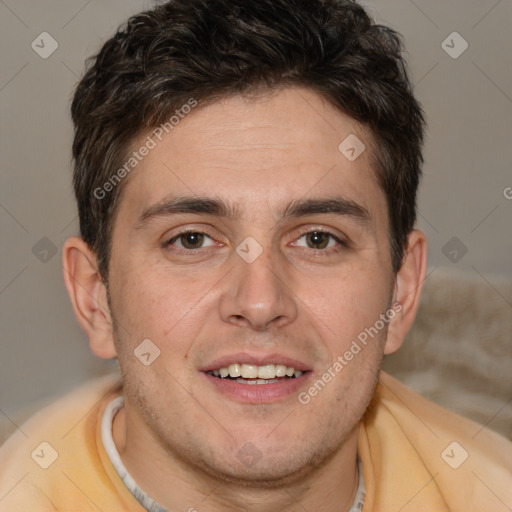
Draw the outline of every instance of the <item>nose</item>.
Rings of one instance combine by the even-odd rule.
[[[269,250],[265,250],[255,261],[248,263],[234,253],[235,267],[225,282],[225,287],[219,302],[220,314],[223,321],[235,326],[251,328],[258,331],[262,331],[274,327],[281,327],[294,321],[297,316],[297,301],[292,289],[291,278],[286,274],[286,261],[279,261],[279,255],[272,256]]]

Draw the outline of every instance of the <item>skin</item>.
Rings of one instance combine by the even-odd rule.
[[[78,236],[67,240],[64,249],[64,278],[78,319],[89,337],[91,348],[100,358],[118,357],[125,384],[125,406],[114,418],[113,439],[128,470],[147,494],[171,510],[244,510],[248,511],[349,510],[357,488],[356,454],[360,420],[373,394],[383,354],[397,351],[416,314],[426,267],[426,241],[420,230],[411,232],[403,266],[398,274],[392,274],[386,197],[379,187],[370,162],[370,133],[307,89],[291,88],[252,98],[232,97],[192,111],[139,165],[127,180],[115,221],[109,272],[110,307],[94,254]],[[362,330],[371,326],[396,302],[401,303],[401,312],[307,405],[300,404],[295,393],[272,403],[244,403],[227,397],[210,384],[200,369],[218,357],[241,352],[260,354],[279,353],[303,362],[310,368],[299,391],[305,391],[344,353]],[[239,209],[236,217],[191,213],[160,215],[141,223],[138,219],[145,210],[166,201],[173,195],[221,199]],[[315,213],[294,218],[281,215],[293,200],[341,197],[358,205],[368,213],[365,220],[347,214]],[[162,353],[150,366],[144,366],[132,353],[143,339],[151,339]],[[352,163],[337,148],[348,134],[355,134],[368,148]],[[254,237],[264,252],[252,263],[245,262],[235,250],[246,237]],[[250,442],[261,456],[256,464],[246,465],[236,456]],[[177,236],[185,229],[209,234],[186,252],[183,248],[189,239]],[[304,234],[314,231],[333,234],[316,237]]]

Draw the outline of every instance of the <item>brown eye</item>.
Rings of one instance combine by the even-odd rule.
[[[311,231],[304,230],[301,234],[291,245],[294,247],[298,247],[302,250],[309,249],[309,253],[316,257],[323,256],[331,256],[349,248],[349,245],[344,238],[340,238],[332,233],[331,232],[313,228]]]
[[[324,232],[317,231],[313,231],[306,234],[306,242],[310,248],[319,249],[323,249],[327,247],[332,236],[331,234]]]
[[[174,245],[179,248],[189,250],[200,249],[207,246],[214,244],[210,237],[206,233],[198,232],[193,232],[191,231],[182,233],[174,237],[169,241],[167,245]],[[210,240],[210,243],[206,244],[204,243]]]
[[[191,249],[201,247],[204,239],[204,234],[200,233],[187,233],[180,236],[180,240],[184,248]]]

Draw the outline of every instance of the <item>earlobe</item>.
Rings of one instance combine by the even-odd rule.
[[[414,230],[408,236],[408,245],[405,251],[404,260],[402,266],[396,275],[394,295],[393,303],[398,303],[400,310],[389,323],[388,334],[384,352],[386,354],[390,354],[399,349],[403,342],[406,335],[414,321],[418,308],[426,274],[427,258],[427,244],[425,234],[418,230]]]
[[[108,359],[116,357],[111,314],[108,306],[106,288],[97,267],[96,257],[87,244],[79,237],[72,237],[65,241],[63,252],[63,274],[66,287],[77,319],[82,328],[88,336],[91,349],[97,356]]]

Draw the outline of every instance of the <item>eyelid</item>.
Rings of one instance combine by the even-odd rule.
[[[180,237],[181,236],[191,233],[203,234],[209,237],[209,238],[213,238],[211,234],[207,231],[203,229],[184,229],[184,230],[177,233],[171,236],[172,237],[166,236],[165,238],[168,242],[172,240],[174,240]]]

